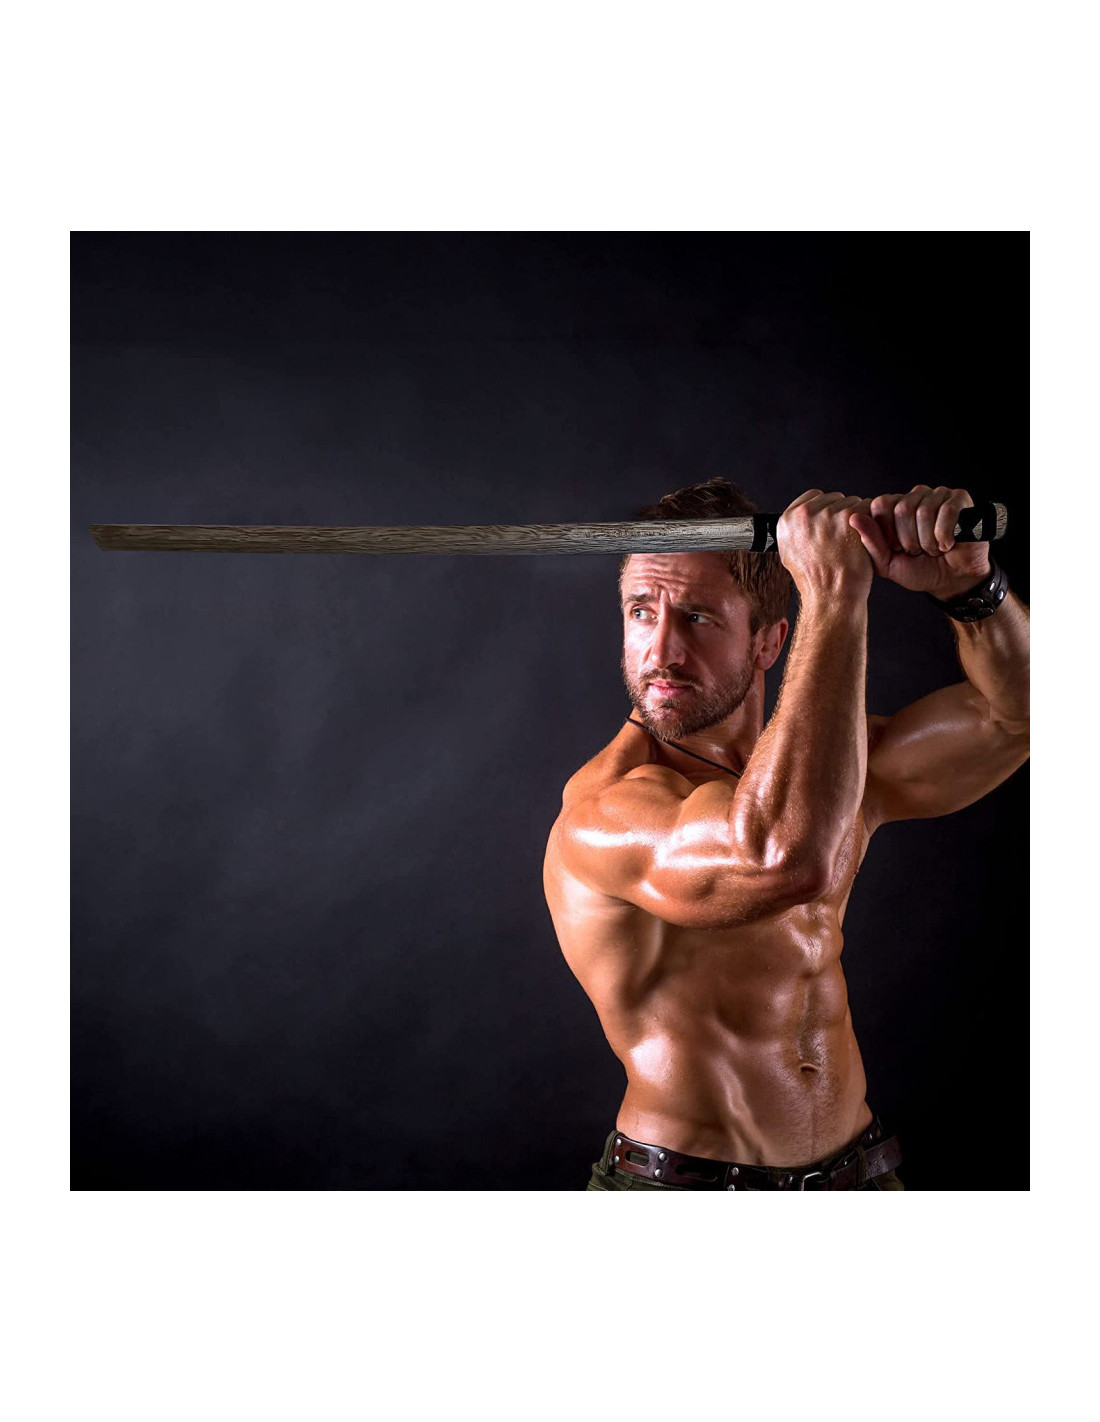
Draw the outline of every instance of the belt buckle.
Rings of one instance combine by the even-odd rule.
[[[823,1180],[827,1178],[824,1172],[820,1170],[812,1170],[802,1175],[797,1188],[800,1192],[805,1190],[807,1181],[816,1177]]]

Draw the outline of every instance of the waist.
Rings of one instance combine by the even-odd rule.
[[[845,1146],[818,1161],[792,1169],[690,1155],[656,1144],[635,1140],[618,1130],[609,1136],[601,1164],[608,1174],[620,1173],[637,1177],[667,1188],[741,1190],[753,1191],[779,1189],[810,1190],[858,1189],[871,1180],[895,1170],[902,1160],[900,1146],[895,1136],[886,1136],[877,1117],[873,1117],[869,1126]]]
[[[627,1089],[615,1123],[620,1130],[637,1141],[660,1141],[685,1154],[739,1162],[797,1167],[841,1149],[867,1127],[872,1117],[865,1100],[867,1085],[860,1054],[848,1021],[837,1030],[817,1034],[801,1053],[793,1042],[710,1041],[705,1034],[691,1044],[662,1038],[660,1053],[631,1052],[621,1057],[627,1073]]]

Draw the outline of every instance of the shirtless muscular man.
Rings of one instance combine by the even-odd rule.
[[[811,489],[793,502],[778,521],[778,554],[635,554],[624,559],[620,580],[624,635],[622,666],[634,713],[613,740],[568,781],[544,862],[546,897],[564,957],[595,1006],[608,1042],[626,1070],[627,1091],[587,1189],[903,1189],[895,1171],[901,1153],[871,1113],[840,962],[844,908],[871,835],[887,821],[950,814],[990,792],[1028,759],[1029,613],[990,561],[988,544],[954,544],[957,511],[973,502],[964,490],[918,486],[908,493],[865,500]],[[964,678],[887,718],[865,712],[867,599],[876,574],[947,604]],[[642,518],[730,517],[756,509],[740,490],[714,480],[666,497]],[[800,597],[799,615],[775,712],[763,725],[765,671],[775,663],[788,633],[789,576]]]

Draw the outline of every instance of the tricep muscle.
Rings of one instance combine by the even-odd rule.
[[[931,693],[891,717],[869,716],[869,749],[864,811],[869,829],[888,821],[944,815],[967,806],[988,793],[1014,772],[1028,758],[1029,742],[1026,730],[997,720],[983,697],[966,681]]]

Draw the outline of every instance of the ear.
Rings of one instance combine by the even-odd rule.
[[[775,663],[785,642],[789,626],[788,619],[783,619],[778,622],[760,630],[755,634],[756,648],[754,663],[755,667],[762,670],[767,670]]]

